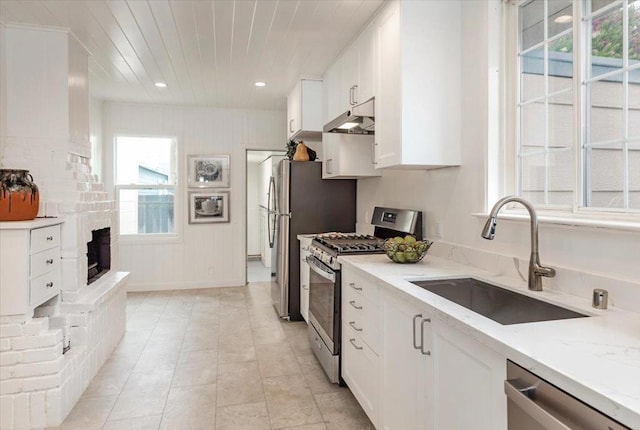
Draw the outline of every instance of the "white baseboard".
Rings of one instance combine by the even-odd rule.
[[[195,289],[216,288],[233,287],[246,286],[245,280],[235,279],[234,280],[218,281],[202,281],[180,282],[145,283],[129,283],[127,287],[127,291],[134,292],[163,291],[172,290]]]

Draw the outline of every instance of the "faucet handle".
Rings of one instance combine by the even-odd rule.
[[[538,265],[535,269],[535,273],[539,275],[539,276],[550,277],[555,277],[556,273],[555,269],[550,267],[546,267]]]

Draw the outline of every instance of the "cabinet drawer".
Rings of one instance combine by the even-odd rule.
[[[342,280],[343,290],[355,292],[365,297],[377,306],[379,303],[379,286],[372,281],[367,280],[363,277],[357,275],[350,271],[343,271],[343,278]]]
[[[42,228],[31,230],[31,248],[30,252],[33,254],[41,251],[59,246],[60,242],[60,226],[58,225]]]
[[[30,281],[30,306],[37,306],[55,295],[59,291],[61,282],[60,271],[58,267],[57,269],[46,273]]]
[[[359,337],[352,328],[343,323],[342,351],[342,377],[346,382],[354,395],[374,425],[377,426],[378,419],[377,414],[379,410],[379,358],[373,352]]]
[[[52,270],[57,270],[60,265],[60,248],[56,247],[56,248],[51,249],[32,254],[30,258],[30,278],[33,279]]]
[[[369,347],[376,353],[379,351],[380,333],[380,317],[381,313],[379,307],[365,297],[355,292],[347,290],[343,296],[342,317],[344,324],[350,326]]]

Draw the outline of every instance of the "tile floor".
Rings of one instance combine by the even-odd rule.
[[[265,267],[261,261],[252,260],[247,262],[247,282],[251,283],[256,282],[267,282],[271,281],[271,268]]]
[[[115,430],[138,429],[163,429],[260,430],[265,429],[338,430],[374,429],[348,389],[329,383],[308,344],[305,323],[279,321],[270,302],[268,283],[253,283],[245,287],[141,293],[129,293],[127,305],[127,332],[118,347],[99,372],[59,429],[98,429]]]

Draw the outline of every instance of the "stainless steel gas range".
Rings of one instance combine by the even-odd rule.
[[[318,235],[313,239],[310,249],[312,254],[306,258],[311,268],[309,286],[309,337],[313,350],[331,381],[337,384],[340,380],[341,306],[341,266],[338,260],[338,256],[384,253],[383,244],[386,238],[411,234],[422,240],[422,213],[417,211],[375,207],[372,223],[375,227],[374,236],[351,233],[329,233]]]

